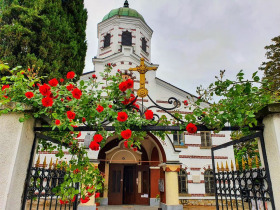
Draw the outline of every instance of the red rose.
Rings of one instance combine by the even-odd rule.
[[[67,111],[67,115],[68,119],[72,120],[75,119],[76,114],[75,113],[71,111]]]
[[[86,118],[84,116],[82,119],[83,124],[85,121],[86,123]]]
[[[96,198],[100,197],[100,193],[98,192],[95,193],[95,198]]]
[[[128,79],[127,81],[126,79],[126,84],[128,89],[133,88],[134,83],[132,79]]]
[[[119,72],[120,72],[120,69],[116,70]]]
[[[188,101],[186,100],[183,102],[186,107],[188,105]]]
[[[108,105],[109,108],[112,108],[112,105]]]
[[[100,134],[95,134],[93,138],[94,141],[98,143],[102,141],[103,140],[103,136]]]
[[[93,73],[92,78],[95,79],[96,77],[95,73],[94,75]]]
[[[91,199],[87,196],[84,198],[86,199],[80,198],[81,203],[86,203]]]
[[[75,72],[71,71],[69,72],[68,72],[66,76],[68,80],[69,79],[73,79],[75,76]]]
[[[197,129],[196,125],[192,124],[194,123],[190,123],[186,126],[186,130],[190,133],[196,133]]]
[[[50,95],[51,92],[50,91],[51,88],[49,88],[51,87],[46,84],[42,84],[44,85],[39,86],[39,90],[40,92],[43,96],[47,96]]]
[[[125,122],[127,120],[128,116],[126,112],[118,112],[118,115],[117,120],[121,122]]]
[[[145,116],[147,120],[152,120],[153,118],[153,114],[154,116],[153,111],[149,110],[148,109],[145,113]]]
[[[36,85],[39,87],[42,85],[38,83]]]
[[[48,82],[51,86],[56,87],[58,85],[58,81],[55,77],[54,79],[52,79]]]
[[[90,149],[96,151],[100,150],[99,149],[99,145],[96,141],[92,141],[89,146]]]
[[[74,203],[76,199],[76,195],[72,198],[71,202]]]
[[[77,99],[80,99],[82,94],[82,91],[77,88],[75,88],[72,92],[72,96]]]
[[[134,147],[133,150],[135,153],[137,151],[137,147]]]
[[[126,141],[128,140],[124,141],[124,145],[127,149],[128,147],[128,141]]]
[[[125,100],[120,103],[123,103],[125,105],[129,104],[130,100],[129,99],[125,99]]]
[[[103,106],[99,105],[98,106],[96,109],[100,114],[104,109]]]
[[[66,204],[69,202],[67,201],[59,200],[61,205]]]
[[[62,79],[61,77],[60,82],[63,83],[64,81],[63,77]]]
[[[51,107],[53,104],[53,99],[49,97],[46,97],[42,99],[42,105],[45,107]]]
[[[77,136],[76,138],[79,138],[81,135],[81,131],[80,131]]]
[[[7,85],[3,85],[2,90],[3,91],[11,86]]]
[[[119,89],[123,92],[127,90],[127,83],[125,82],[121,82],[119,85]]]
[[[7,95],[3,95],[4,98],[8,99],[8,96]]]
[[[134,93],[133,95],[131,92],[130,98],[130,102],[133,102],[135,99]]]
[[[30,99],[30,98],[34,97],[34,96],[33,92],[26,92],[25,95],[26,97]]]
[[[77,174],[81,171],[79,169],[75,169],[73,172],[75,174]]]
[[[66,86],[67,90],[70,91],[75,88],[74,87],[72,84],[70,84]]]
[[[68,96],[65,98],[69,101],[73,100]]]
[[[111,63],[106,64],[110,67],[111,65]]]
[[[61,121],[57,119],[56,118],[55,123],[56,125],[60,125]]]
[[[130,129],[126,129],[128,130],[125,130],[121,132],[121,136],[125,139],[129,139],[131,137],[132,131]]]

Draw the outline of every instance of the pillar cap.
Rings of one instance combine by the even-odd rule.
[[[259,120],[263,120],[263,118],[270,114],[273,114],[280,113],[280,103],[272,103],[274,104],[270,104],[261,109],[256,115],[256,118]]]

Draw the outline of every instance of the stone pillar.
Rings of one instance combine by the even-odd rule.
[[[161,203],[160,205],[162,209],[163,210],[183,210],[183,206],[179,204],[179,199],[178,180],[178,172],[180,169],[180,164],[169,164],[167,163],[162,166],[165,172],[165,189],[164,189],[166,193],[166,203]]]
[[[14,113],[8,113],[0,116],[0,172],[0,210],[10,210],[21,209],[22,199],[27,172],[33,144],[34,140],[34,120],[35,119],[31,118],[22,123],[18,120],[25,115],[24,114]]]
[[[280,103],[276,103],[278,104],[270,104],[260,111],[258,115],[259,119],[262,119],[264,126],[264,140],[266,151],[266,153],[271,180],[273,193],[274,197],[275,207],[276,209],[280,209],[280,193],[279,189],[280,183],[280,175],[279,171],[280,165]]]

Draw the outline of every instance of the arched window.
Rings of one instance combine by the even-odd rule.
[[[148,52],[146,50],[147,46],[147,42],[145,38],[142,38],[142,49],[144,52]]]
[[[122,45],[127,46],[132,46],[132,36],[131,32],[126,31],[122,33]]]
[[[178,173],[178,177],[179,189],[179,193],[188,193],[188,189],[187,182],[188,182],[187,173],[185,169],[181,169]]]
[[[109,47],[110,46],[111,38],[111,34],[107,34],[104,38],[104,48]]]
[[[204,173],[205,190],[205,193],[208,194],[213,194],[215,193],[214,186],[214,177],[213,170],[209,169],[210,170],[206,170]]]
[[[211,133],[210,131],[202,131],[200,132],[201,138],[201,147],[205,147],[207,148],[212,146],[212,142]]]

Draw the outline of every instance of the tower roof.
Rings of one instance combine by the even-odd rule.
[[[104,21],[111,18],[112,17],[117,15],[120,16],[125,16],[138,18],[145,22],[145,21],[142,15],[137,12],[136,10],[129,8],[129,5],[127,0],[126,0],[123,7],[122,7],[115,9],[111,10],[108,14],[106,14],[102,20],[103,21]]]

